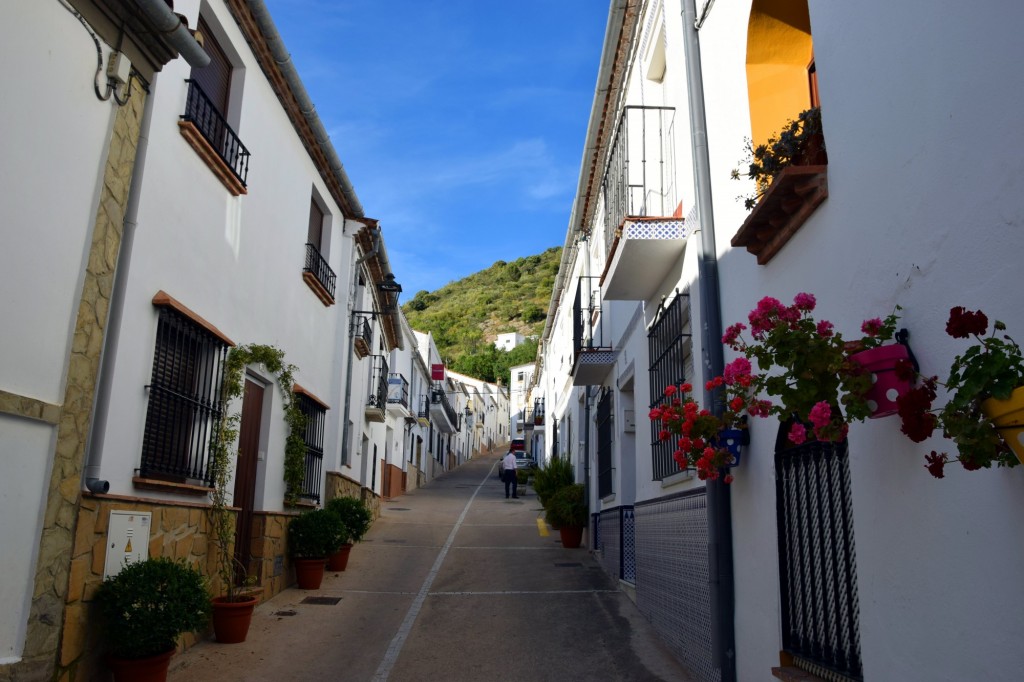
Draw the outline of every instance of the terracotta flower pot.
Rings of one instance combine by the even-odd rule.
[[[217,597],[212,600],[213,623],[216,640],[221,643],[239,643],[245,641],[250,626],[253,613],[258,601],[255,597],[246,597],[239,601],[228,602],[226,597]]]
[[[326,560],[322,558],[318,559],[294,559],[296,576],[299,589],[312,590],[319,589],[323,579]]]
[[[338,551],[328,558],[327,570],[332,571],[342,571],[346,570],[347,565],[352,547],[352,543],[346,543],[341,546]]]
[[[858,363],[871,373],[872,387],[863,395],[871,411],[870,418],[878,418],[898,413],[896,399],[912,388],[912,382],[898,377],[895,371],[896,361],[910,358],[905,344],[889,344],[851,354],[850,359]]]
[[[175,652],[174,648],[169,651],[149,657],[138,659],[123,659],[112,656],[107,656],[107,663],[113,673],[115,682],[165,682],[168,675],[170,658]]]
[[[1024,464],[1024,387],[1017,387],[1007,400],[999,400],[992,398],[983,401],[980,406],[983,413],[991,420],[1005,442],[1011,449],[1020,461]]]
[[[577,548],[581,545],[584,528],[580,526],[574,526],[570,527],[560,527],[559,532],[563,548]]]

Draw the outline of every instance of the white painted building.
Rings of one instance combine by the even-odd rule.
[[[498,334],[494,344],[499,350],[510,351],[519,345],[525,342],[525,337],[517,332],[511,332],[507,333],[502,333]]]
[[[1024,333],[1024,303],[1006,293],[1022,249],[1022,132],[1014,119],[1024,94],[1012,87],[1024,50],[1013,29],[1024,20],[1024,10],[1003,3],[964,11],[952,2],[848,5],[787,0],[689,4],[685,20],[679,0],[613,1],[575,203],[541,349],[535,390],[547,397],[548,451],[571,452],[588,485],[598,557],[624,583],[697,679],[765,680],[799,667],[813,679],[1014,680],[1024,655],[1000,633],[1011,632],[1024,604],[1024,590],[1017,586],[1024,559],[1012,518],[1024,500],[1024,469],[949,470],[942,481],[928,476],[923,455],[952,446],[940,437],[917,446],[902,435],[896,416],[851,425],[847,446],[808,454],[809,469],[792,469],[796,449],[776,451],[779,422],[756,418],[732,485],[706,484],[673,463],[670,446],[658,443],[646,413],[668,383],[704,383],[718,339],[706,331],[718,306],[723,326],[741,321],[765,294],[789,302],[798,291],[816,295],[819,316],[851,336],[866,318],[883,317],[898,305],[922,372],[942,375],[962,345],[943,334],[949,308],[960,304],[1006,322],[1012,336]],[[797,224],[784,212],[756,224],[736,197],[754,188],[729,178],[743,156],[745,137],[761,143],[788,120],[819,101],[828,162],[787,206],[804,222]],[[707,131],[691,134],[692,105],[687,93],[688,65],[684,31],[697,22]],[[715,298],[709,262],[716,262],[720,304]],[[817,206],[804,204],[824,187],[828,195]],[[799,479],[803,495],[779,493]],[[707,139],[708,173],[702,173],[703,143]],[[749,247],[748,232],[768,240]],[[660,172],[633,176],[640,166]]]

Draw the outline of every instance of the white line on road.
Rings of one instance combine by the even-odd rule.
[[[479,492],[492,476],[493,466],[488,472],[483,481],[477,486],[448,536],[447,540],[441,550],[396,634],[392,640],[372,680],[376,682],[385,682],[398,658],[433,583],[462,523],[467,515],[470,506]]]

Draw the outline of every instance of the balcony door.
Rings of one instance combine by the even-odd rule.
[[[256,483],[263,400],[264,396],[264,386],[246,378],[243,396],[242,413],[239,435],[238,454],[233,503],[239,510],[236,523],[235,544],[236,579],[240,585],[247,575],[241,573],[243,569],[251,575],[251,552]]]

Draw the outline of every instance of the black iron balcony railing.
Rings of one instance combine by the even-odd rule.
[[[185,112],[180,118],[193,123],[202,135],[243,186],[246,185],[250,154],[209,98],[194,79],[186,79],[189,86]]]
[[[420,398],[419,408],[417,413],[417,417],[424,420],[430,419],[429,418],[430,395],[422,395]]]
[[[352,318],[351,325],[351,329],[353,340],[353,347],[355,352],[358,357],[363,358],[370,354],[372,346],[372,329],[369,316],[357,315]]]
[[[617,229],[627,217],[666,217],[674,215],[678,207],[679,193],[676,184],[674,156],[674,108],[664,107],[626,106],[623,111],[612,142],[602,184],[602,195],[604,199],[606,243],[610,245]]]
[[[313,275],[329,296],[333,299],[335,294],[336,276],[334,272],[320,253],[317,247],[311,243],[307,243],[304,271]]]
[[[367,402],[367,406],[381,409],[385,409],[388,398],[388,364],[385,356],[375,354],[372,358],[372,363],[370,387],[370,392]]]
[[[451,405],[447,395],[443,388],[435,388],[431,390],[431,403],[442,407],[445,414],[450,424],[454,426],[458,424],[458,417],[454,409]]]
[[[388,392],[387,403],[394,405],[400,405],[408,410],[409,406],[409,383],[401,373],[390,373],[388,376]]]
[[[534,424],[539,425],[544,424],[545,408],[545,398],[537,398],[534,402],[533,414],[534,420]]]
[[[583,276],[578,278],[578,286],[573,308],[574,362],[582,351],[589,349],[606,349],[600,327],[597,323],[600,318],[599,278],[590,276]]]

